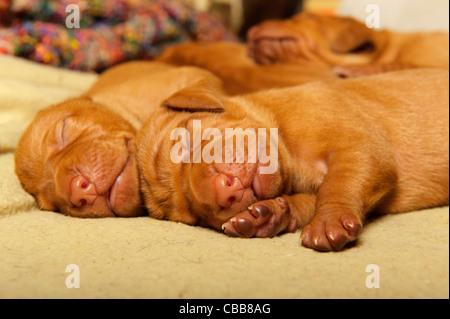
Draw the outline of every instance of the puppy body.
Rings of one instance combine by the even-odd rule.
[[[336,75],[327,68],[315,66],[298,66],[278,64],[279,65],[259,65],[247,56],[247,48],[244,44],[222,42],[213,44],[185,43],[170,47],[163,52],[156,60],[158,61],[180,66],[196,66],[210,71],[223,81],[225,91],[230,95],[243,94],[255,92],[267,89],[289,87],[320,80],[330,80],[336,78]]]
[[[291,19],[268,21],[256,26],[249,31],[248,38],[249,53],[255,61],[261,64],[286,63],[297,65],[316,65],[341,68],[336,70],[340,75],[349,77],[365,75],[409,68],[427,67],[448,68],[449,64],[449,40],[448,33],[443,32],[423,33],[402,33],[385,30],[380,31],[368,28],[363,24],[351,18],[324,16],[308,13],[301,13]]]
[[[448,204],[449,166],[448,149],[448,70],[409,70],[352,80],[312,83],[298,87],[267,91],[234,98],[216,97],[220,102],[214,114],[205,109],[201,112],[174,112],[173,109],[189,110],[191,103],[184,103],[179,94],[176,100],[169,99],[164,103],[171,108],[162,110],[142,128],[138,142],[140,148],[138,154],[145,202],[152,216],[224,229],[228,235],[248,237],[254,236],[265,237],[302,227],[302,245],[319,250],[340,250],[348,243],[356,239],[368,212],[396,213]],[[222,131],[228,127],[279,128],[278,169],[275,174],[261,175],[261,163],[251,164],[248,160],[243,164],[172,163],[168,155],[175,142],[167,140],[170,130],[178,126],[191,127],[192,119],[200,119],[203,127],[217,127]],[[162,118],[166,128],[154,127]],[[234,200],[227,202],[222,201],[224,194]],[[203,99],[201,95],[197,95],[198,102]]]
[[[159,108],[163,101],[183,88],[199,83],[205,86],[212,86],[217,90],[223,92],[223,86],[222,82],[206,70],[194,67],[175,67],[164,63],[156,62],[145,62],[137,61],[135,62],[128,62],[110,69],[104,72],[93,86],[85,95],[90,98],[95,102],[103,105],[116,112],[129,122],[138,130],[148,117]]]
[[[136,150],[135,141],[136,133],[148,116],[158,108],[162,101],[185,86],[201,83],[206,86],[214,84],[219,92],[221,84],[210,72],[193,68],[178,68],[160,63],[138,62],[131,62],[113,68],[102,74],[90,90],[84,95],[47,108],[38,113],[21,138],[15,154],[16,172],[24,188],[35,197],[40,208],[45,210],[60,211],[66,214],[79,217],[91,217],[138,216],[144,213],[141,203],[137,165],[135,158]]]

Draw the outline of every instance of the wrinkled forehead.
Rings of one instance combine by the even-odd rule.
[[[84,135],[92,139],[91,131],[96,130],[95,137],[102,136],[113,136],[115,131],[128,131],[130,136],[134,136],[135,132],[131,125],[119,116],[114,113],[103,108],[90,105],[88,100],[83,100],[84,103],[74,100],[70,100],[61,104],[49,107],[39,112],[25,131],[20,140],[16,151],[19,168],[24,171],[29,167],[37,168],[42,166],[47,159],[53,154],[57,153],[74,140]]]
[[[89,123],[97,123],[102,124],[114,122],[127,122],[122,117],[105,107],[89,101],[88,102],[84,101],[80,103],[76,101],[71,101],[52,107],[42,111],[37,115],[41,117],[41,121],[49,123],[64,119],[70,117],[77,121]]]
[[[259,128],[265,128],[262,124],[257,121],[245,117],[240,119],[230,116],[226,113],[192,112],[187,112],[169,111],[165,110],[155,114],[145,123],[138,136],[138,148],[143,149],[152,149],[154,153],[167,151],[167,147],[179,141],[184,132],[188,135],[190,139],[199,138],[203,140],[210,138],[215,132],[219,132],[223,135],[228,130],[232,130],[236,135],[241,131],[246,134],[248,129],[253,129],[256,133]]]
[[[119,115],[105,107],[82,99],[81,103],[77,101],[69,101],[62,104],[51,107],[42,111],[37,115],[35,120],[32,124],[32,131],[38,134],[50,133],[54,131],[56,126],[63,126],[67,125],[72,130],[81,131],[95,129],[101,131],[109,132],[119,130],[135,132],[131,125]]]
[[[256,157],[259,139],[259,134],[262,130],[267,136],[263,144],[270,144],[271,133],[263,126],[249,119],[236,120],[227,118],[225,113],[185,112],[165,111],[155,116],[144,125],[138,136],[138,161],[144,173],[157,179],[161,172],[171,162],[178,164],[189,163],[197,163],[191,158],[196,154],[204,154],[206,147],[211,155],[212,146],[215,152],[216,148],[221,150],[217,156],[223,157],[241,162],[241,158],[245,158],[249,155]],[[244,146],[243,151],[239,152],[238,146]],[[167,171],[164,175],[170,175]],[[248,150],[252,150],[251,155]]]
[[[158,153],[161,153],[164,146],[165,142],[170,140],[171,131],[188,117],[182,112],[170,112],[163,110],[156,112],[148,119],[139,132],[137,140],[138,152],[138,158],[143,166],[154,160]]]

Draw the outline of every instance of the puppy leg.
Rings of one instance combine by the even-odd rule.
[[[342,249],[346,244],[355,240],[361,231],[365,215],[375,207],[395,186],[397,177],[395,168],[381,158],[366,158],[354,155],[336,157],[329,167],[329,171],[317,194],[316,213],[310,224],[303,228],[301,236],[302,244],[306,247],[321,251],[337,251]]]
[[[411,65],[395,63],[390,64],[372,65],[357,65],[339,66],[334,68],[333,70],[335,74],[342,78],[353,78],[371,75],[376,74],[384,73],[392,71],[415,68]]]
[[[299,227],[299,225],[304,225],[306,220],[310,220],[314,213],[315,205],[315,196],[308,194],[295,194],[297,195],[279,197],[275,199],[266,200],[258,202],[249,207],[249,209],[236,215],[227,222],[222,225],[223,229],[226,234],[233,237],[261,237],[259,238],[273,237],[283,232],[295,232]]]

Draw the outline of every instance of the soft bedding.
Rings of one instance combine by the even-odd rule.
[[[319,253],[302,247],[299,242],[299,232],[270,239],[244,239],[230,238],[213,230],[143,217],[133,218],[81,219],[39,210],[33,198],[22,189],[14,171],[14,153],[19,137],[38,110],[84,92],[97,78],[96,74],[46,66],[16,57],[0,54],[0,298],[331,298],[449,298],[449,208],[445,207],[377,218],[368,222],[355,247],[338,253]],[[4,1],[0,0],[0,20],[2,15]]]
[[[20,135],[38,110],[48,105],[82,93],[95,81],[97,75],[55,68],[9,56],[0,56],[0,298],[330,298],[449,298],[449,211],[448,207],[379,218],[369,222],[355,247],[338,253],[319,253],[303,248],[299,242],[299,233],[282,235],[273,239],[240,239],[230,238],[213,230],[143,217],[135,218],[79,219],[39,210],[32,197],[23,190],[14,172],[14,151]],[[80,288],[68,288],[66,281],[73,272],[68,265],[75,265],[79,268]],[[373,287],[377,270],[379,275],[379,288]]]

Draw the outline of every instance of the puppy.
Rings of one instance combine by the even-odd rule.
[[[78,98],[74,98],[40,111],[21,137],[15,155],[16,173],[25,190],[35,197],[40,208],[44,210],[59,211],[65,214],[78,217],[124,217],[139,216],[144,213],[141,202],[135,144],[136,132],[142,125],[144,120],[167,98],[183,87],[205,81],[216,84],[216,89],[220,90],[221,83],[209,72],[193,68],[177,68],[160,63],[140,62],[129,62],[106,71],[86,94]]]
[[[382,31],[367,28],[364,24],[351,18],[343,17],[323,16],[310,13],[301,13],[288,20],[278,20],[268,21],[254,27],[248,32],[248,46],[249,54],[256,62],[264,65],[276,63],[287,63],[295,65],[314,65],[332,67],[339,67],[335,71],[343,77],[358,76],[409,68],[426,67],[449,68],[449,39],[448,32],[422,33],[399,33],[386,30]]]
[[[247,50],[244,44],[225,42],[211,44],[191,43],[190,42],[172,46],[166,49],[155,61],[167,63],[178,66],[196,66],[210,71],[223,81],[225,91],[230,95],[242,94],[255,92],[267,89],[289,87],[320,80],[329,80],[337,78],[337,75],[326,67],[310,66],[298,66],[278,64],[276,65],[258,65],[247,56]]]
[[[226,97],[216,92],[194,86],[180,91],[165,101],[161,110],[153,114],[139,133],[137,159],[141,174],[141,188],[145,205],[152,217],[222,229],[230,236],[249,237],[270,237],[284,231],[293,231],[302,226],[301,240],[304,246],[322,251],[341,250],[347,243],[355,241],[369,212],[391,214],[438,206],[449,205],[449,75],[448,70],[421,69],[400,71],[343,81],[317,82],[296,87],[260,92],[240,97]],[[258,148],[251,147],[257,141]]]

